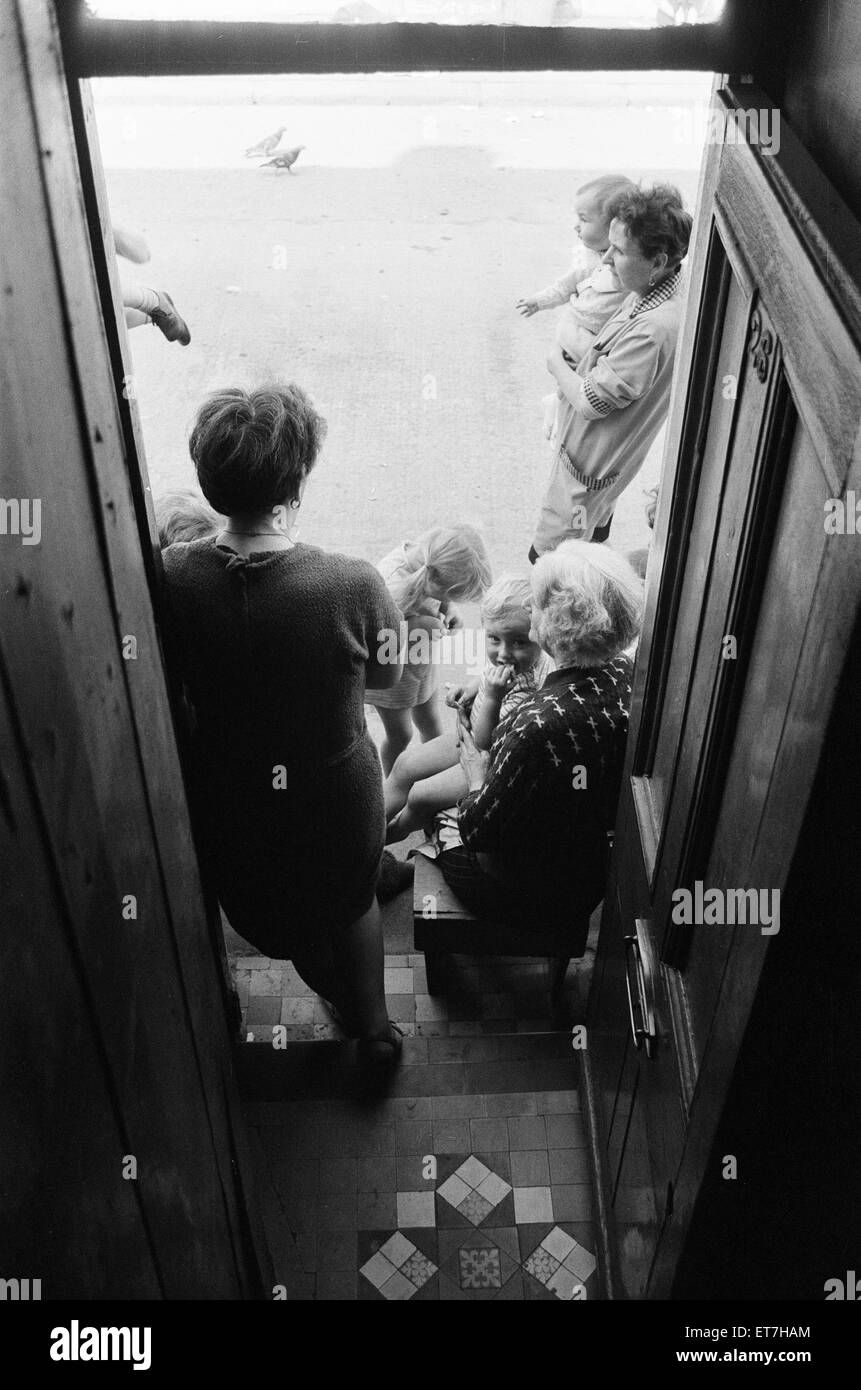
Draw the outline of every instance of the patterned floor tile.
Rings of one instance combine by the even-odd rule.
[[[468,1195],[459,1205],[457,1209],[461,1215],[465,1216],[473,1225],[478,1226],[493,1210],[496,1204],[486,1200],[476,1191],[471,1191]]]
[[[497,1225],[507,1225],[511,1220],[509,1213],[499,1214],[500,1206],[511,1193],[511,1185],[476,1154],[470,1154],[457,1168],[440,1182],[437,1188],[437,1222],[442,1225],[460,1225],[448,1217],[446,1207],[452,1208],[457,1217],[463,1218],[475,1227],[493,1217]],[[450,1156],[445,1155],[444,1172],[448,1170]],[[438,1176],[444,1170],[438,1168]]]
[[[437,1265],[427,1254],[418,1249],[414,1242],[401,1231],[396,1231],[387,1237],[359,1266],[359,1275],[387,1301],[407,1301],[437,1273]]]
[[[561,1265],[549,1252],[540,1246],[533,1252],[525,1262],[524,1267],[531,1275],[546,1285]]]
[[[489,1288],[502,1289],[502,1276],[499,1249],[495,1248],[474,1250],[461,1248],[459,1252],[459,1281],[461,1288],[468,1289]]]
[[[401,1266],[401,1272],[419,1289],[436,1271],[436,1265],[416,1249]]]
[[[564,1230],[558,1225],[554,1225],[541,1239],[524,1260],[523,1267],[529,1275],[543,1285],[557,1298],[564,1301],[583,1300],[587,1298],[586,1281],[596,1268],[595,1257],[578,1242],[572,1234]]]
[[[518,1272],[518,1263],[508,1252],[483,1232],[475,1231],[470,1233],[464,1233],[458,1245],[445,1258],[440,1250],[440,1273],[474,1296],[492,1297]]]

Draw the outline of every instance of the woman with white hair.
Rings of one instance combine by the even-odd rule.
[[[445,851],[438,859],[445,878],[461,900],[478,915],[530,925],[570,926],[578,917],[585,918],[602,899],[607,866],[608,833],[613,828],[621,782],[631,691],[632,661],[626,653],[638,634],[642,611],[642,583],[623,556],[598,543],[568,541],[538,560],[533,571],[532,637],[557,664],[540,687],[500,721],[489,753],[480,751],[464,720],[460,728],[460,759],[470,792],[457,804],[462,846]]]

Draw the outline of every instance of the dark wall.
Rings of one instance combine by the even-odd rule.
[[[784,49],[782,60],[784,67],[782,105],[789,122],[855,215],[861,219],[861,9],[859,0],[787,0],[781,32],[775,32],[774,43]]]

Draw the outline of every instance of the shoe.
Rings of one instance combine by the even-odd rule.
[[[376,891],[376,897],[380,903],[385,903],[393,899],[408,888],[412,884],[414,876],[414,866],[411,862],[399,861],[389,851],[383,851],[380,870]]]
[[[403,1031],[391,1019],[385,1033],[371,1037],[361,1037],[358,1042],[358,1055],[361,1063],[376,1068],[386,1068],[396,1066],[401,1058],[403,1043]]]
[[[191,339],[189,330],[185,322],[179,314],[170,296],[165,291],[157,291],[159,302],[158,307],[150,312],[149,317],[169,341],[177,341],[184,345],[188,345]]]

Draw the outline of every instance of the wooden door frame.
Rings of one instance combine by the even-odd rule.
[[[861,227],[784,121],[779,154],[768,156],[747,144],[726,144],[710,150],[703,172],[694,248],[691,299],[680,340],[649,579],[643,634],[635,672],[631,729],[623,785],[626,790],[649,760],[649,739],[641,738],[659,707],[679,590],[684,580],[686,537],[693,511],[708,410],[704,389],[721,325],[719,310],[707,301],[707,250],[716,219],[738,279],[751,291],[763,284],[763,301],[796,329],[782,343],[786,375],[819,459],[822,475],[833,498],[852,490],[861,496],[861,382],[853,372],[861,340]],[[788,878],[861,597],[861,547],[837,544],[824,549],[805,625],[797,674],[786,713],[787,723],[806,730],[803,765],[790,767],[792,749],[780,734],[763,814],[763,835],[757,842],[757,881],[783,887]],[[699,1112],[696,1131],[685,1145],[675,1186],[672,1224],[664,1222],[648,1284],[648,1298],[668,1296],[767,951],[768,939],[750,936],[729,958],[714,1010],[715,1026],[695,1080],[686,1079],[691,1100],[695,1084],[714,1101],[712,1109]],[[603,1159],[603,1128],[591,1058],[583,1051],[584,1096],[602,1237],[612,1230]],[[762,217],[769,226],[776,215],[783,220],[804,271],[789,286],[769,275],[768,250],[744,235]],[[775,105],[751,84],[716,83],[714,103],[724,116]],[[815,418],[805,419],[803,382],[811,364],[803,346],[815,336],[827,346],[815,368],[822,381]],[[614,1250],[609,1240],[598,1250],[609,1298],[619,1292]],[[788,807],[790,834],[769,834],[768,807]],[[684,999],[674,999],[670,1011],[674,1028],[685,1029]],[[733,195],[717,204],[715,196],[719,176]],[[814,335],[809,326],[816,312],[827,327]],[[685,1047],[679,1046],[680,1071],[685,1069]]]

